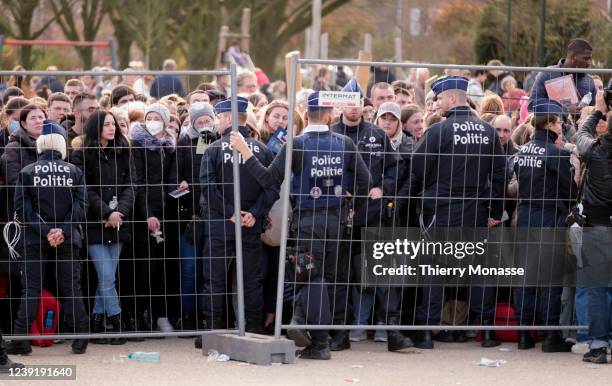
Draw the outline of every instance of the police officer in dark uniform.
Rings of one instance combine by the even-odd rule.
[[[346,313],[347,286],[334,283],[348,283],[347,270],[339,264],[340,257],[338,239],[342,232],[341,208],[348,193],[365,196],[369,190],[370,176],[362,158],[356,156],[356,147],[348,137],[330,131],[328,126],[331,120],[331,108],[319,106],[319,92],[314,92],[308,98],[308,125],[300,136],[294,138],[292,197],[295,203],[292,228],[297,230],[295,236],[298,241],[298,246],[314,254],[321,262],[321,272],[299,287],[296,296],[296,313],[304,313],[304,318],[301,322],[316,325],[330,324],[335,320],[344,320]],[[281,183],[283,179],[286,151],[284,146],[269,168],[265,168],[257,159],[241,137],[232,133],[232,143],[245,159],[249,172],[265,185]],[[310,343],[300,354],[301,358],[314,359],[331,359],[327,330],[310,330],[310,338],[301,339]],[[299,330],[289,330],[290,337],[296,340],[294,333],[302,335]]]
[[[77,333],[87,333],[89,328],[89,319],[84,307],[83,298],[80,286],[81,278],[81,271],[79,250],[82,238],[77,224],[85,220],[87,204],[83,173],[77,167],[62,160],[66,157],[66,131],[54,122],[48,120],[43,124],[42,133],[36,141],[38,154],[42,154],[38,161],[23,168],[20,173],[15,195],[15,209],[20,222],[25,225],[22,229],[22,282],[23,290],[21,302],[14,327],[15,334],[26,335],[29,327],[36,317],[36,312],[44,278],[44,264],[40,263],[48,259],[57,261],[57,272],[62,302],[62,307],[66,321],[74,327]],[[11,341],[6,351],[10,354],[28,355],[32,352],[29,340]],[[76,354],[84,354],[89,341],[85,339],[73,340],[72,351]]]
[[[421,194],[422,201],[418,208],[423,228],[485,227],[499,224],[504,209],[497,198],[503,198],[505,190],[505,162],[499,138],[495,130],[473,113],[467,104],[468,79],[458,76],[449,76],[433,82],[432,89],[440,109],[447,119],[430,127],[417,145],[412,157],[410,178],[405,181],[399,192],[400,198]],[[423,325],[436,325],[440,323],[444,294],[443,287],[425,287],[422,291],[422,300],[416,311],[416,323]],[[493,288],[472,287],[470,291],[470,311],[473,321],[477,316],[483,325],[492,324],[495,310]],[[433,342],[430,331],[421,331],[415,337],[415,347],[433,349]],[[484,331],[482,347],[493,347],[500,344],[493,331]]]
[[[231,99],[216,103],[215,108],[218,115],[218,132],[223,136],[207,148],[202,158],[199,179],[202,189],[202,215],[205,222],[205,235],[203,279],[203,312],[209,329],[225,328],[222,322],[227,286],[229,258],[234,253],[235,231],[235,222],[240,221],[242,228],[242,236],[246,325],[246,331],[262,333],[261,321],[263,317],[263,280],[265,275],[260,236],[262,232],[262,224],[273,203],[278,199],[278,186],[271,184],[264,184],[247,171],[242,157],[235,161],[229,138],[232,126]],[[238,105],[239,131],[247,137],[246,141],[259,161],[264,165],[269,165],[275,156],[264,144],[250,137],[250,130],[245,126],[248,101],[244,98],[238,96]],[[241,218],[235,218],[234,208],[233,175],[233,162],[240,162],[240,180]]]
[[[513,169],[517,176],[518,185],[517,228],[549,228],[564,227],[571,203],[577,191],[571,168],[569,152],[557,146],[555,142],[562,133],[562,106],[557,102],[545,98],[533,101],[533,110],[535,117],[535,130],[531,141],[521,147],[515,157]],[[521,325],[529,325],[533,323],[537,304],[539,316],[546,325],[552,326],[559,325],[562,287],[547,287],[543,288],[527,287],[514,289],[513,297],[518,319]],[[542,346],[543,352],[570,352],[571,346],[562,339],[559,331],[547,331]],[[519,334],[518,349],[529,349],[535,346],[534,342],[529,331],[521,330]],[[536,302],[536,291],[539,295]]]
[[[330,128],[334,132],[348,136],[357,146],[357,150],[371,174],[371,188],[367,197],[356,197],[353,202],[354,214],[352,221],[352,231],[344,235],[348,240],[340,251],[343,255],[343,261],[347,262],[353,257],[352,265],[355,277],[361,279],[361,227],[378,227],[392,225],[392,216],[386,213],[387,203],[392,202],[388,199],[396,194],[397,188],[399,157],[384,130],[363,119],[363,107],[345,107],[339,121]],[[376,294],[362,293],[365,289],[356,289],[353,293],[353,306],[359,306],[372,303],[374,295],[379,304],[378,312],[379,324],[399,325],[400,313],[400,298],[398,288],[377,287],[373,289]],[[382,338],[387,338],[390,351],[395,351],[402,348],[410,347],[413,343],[398,331],[390,331]],[[349,334],[346,330],[335,331],[330,347],[332,351],[340,351],[350,348]],[[362,99],[364,95],[359,85],[355,79],[351,79],[342,90],[346,92],[358,92]],[[338,324],[346,324],[347,320],[333,320]],[[339,268],[349,265],[340,263]]]

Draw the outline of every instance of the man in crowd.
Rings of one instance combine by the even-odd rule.
[[[84,126],[87,120],[91,115],[95,111],[99,108],[99,105],[95,95],[83,93],[78,95],[74,98],[72,107],[74,115],[74,120],[67,119],[62,122],[62,126],[67,130],[67,146],[71,150],[72,142],[75,138],[84,134]]]
[[[589,42],[583,39],[578,38],[570,41],[567,47],[565,58],[560,59],[557,65],[551,66],[559,68],[589,68],[592,63],[592,55],[593,49]],[[572,114],[578,114],[581,108],[586,105],[594,105],[597,91],[593,78],[587,74],[581,73],[573,73],[574,84],[576,89],[578,102],[564,107]],[[531,91],[529,102],[531,107],[536,99],[549,99],[545,84],[547,81],[569,74],[558,72],[540,72],[537,77]],[[586,97],[586,101],[582,99]]]
[[[254,93],[258,90],[257,81],[257,77],[253,72],[246,70],[237,75],[236,79],[237,89],[237,94],[242,95],[248,96]]]
[[[373,85],[371,91],[371,100],[374,107],[374,110],[378,110],[378,108],[382,103],[390,101],[393,102],[396,98],[393,87],[388,83],[384,82],[380,82]]]
[[[48,119],[49,119],[59,124],[64,121],[67,116],[71,113],[72,108],[71,101],[67,95],[63,93],[52,93],[48,100]]]
[[[150,88],[150,93],[151,97],[158,99],[171,94],[177,94],[182,97],[184,97],[185,93],[182,81],[178,76],[170,74],[164,74],[156,77]],[[166,59],[163,64],[162,71],[175,71],[177,66],[175,61],[172,59]]]
[[[69,79],[64,86],[64,94],[68,96],[72,102],[77,95],[82,93],[85,92],[85,84],[79,79]]]

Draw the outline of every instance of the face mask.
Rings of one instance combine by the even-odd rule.
[[[206,133],[208,132],[213,133],[216,131],[214,126],[212,125],[208,126],[205,126],[201,128],[198,128],[197,131],[201,134]]]
[[[10,120],[8,127],[11,134],[16,132],[20,127],[20,126],[19,122],[14,120]]]
[[[151,135],[155,136],[160,133],[163,129],[163,123],[159,121],[146,121],[145,125],[147,130]]]

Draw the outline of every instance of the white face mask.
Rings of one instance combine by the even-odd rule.
[[[163,130],[163,123],[160,121],[146,121],[145,124],[147,130],[151,135],[156,136]]]
[[[216,131],[214,125],[209,125],[197,129],[197,131],[201,134],[206,132],[210,132],[213,133]]]

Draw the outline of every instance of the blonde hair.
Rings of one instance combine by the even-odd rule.
[[[262,141],[266,142],[274,132],[277,128],[271,128],[267,122],[267,119],[274,108],[284,108],[288,113],[289,109],[288,103],[286,101],[274,100],[268,104],[265,108],[264,112],[261,116],[260,120],[258,124],[258,130]]]
[[[484,96],[482,100],[478,111],[479,115],[483,116],[483,115],[488,113],[498,115],[504,114],[504,107],[502,99],[496,94]]]
[[[66,139],[61,134],[53,133],[39,136],[36,141],[37,151],[40,154],[45,151],[52,150],[60,152],[62,159],[66,158],[67,151],[66,146]]]

